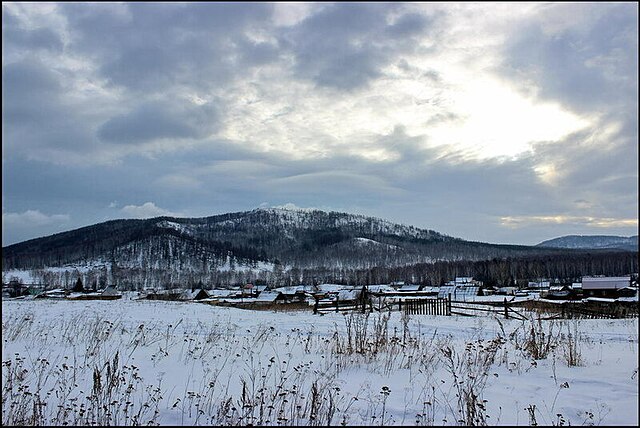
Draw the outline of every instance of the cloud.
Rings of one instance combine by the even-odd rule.
[[[597,218],[582,216],[577,216],[557,215],[555,216],[533,216],[505,217],[501,218],[502,224],[507,227],[514,228],[518,228],[538,224],[575,225],[602,228],[638,227],[638,219]]]
[[[150,218],[161,216],[179,217],[182,215],[179,213],[175,213],[161,208],[156,206],[153,202],[147,202],[139,206],[133,205],[128,205],[124,207],[120,210],[123,214],[130,218],[135,218],[139,219]]]
[[[338,90],[354,90],[369,86],[369,82],[383,74],[383,68],[401,54],[404,49],[396,41],[400,38],[405,39],[420,34],[428,28],[428,19],[424,14],[412,13],[403,15],[389,26],[388,20],[390,14],[399,10],[397,6],[384,5],[372,3],[338,3],[328,5],[284,32],[282,44],[293,51],[295,62],[295,73],[299,77],[311,80],[317,85]],[[403,45],[409,47],[413,45],[408,43]]]
[[[171,214],[165,207],[176,207],[192,216],[251,209],[266,201],[357,212],[434,229],[455,236],[492,242],[536,243],[566,227],[581,235],[600,228],[595,221],[518,223],[518,228],[505,227],[501,219],[552,218],[635,219],[638,205],[637,4],[522,4],[517,7],[496,3],[393,3],[301,4],[277,3],[5,3],[3,11],[3,208],[14,214],[45,206],[47,212],[73,212],[66,226],[88,225],[118,215],[141,216]],[[25,239],[56,229],[54,225],[9,230],[10,240]],[[131,194],[147,204],[106,208],[111,200],[132,203]],[[632,233],[624,221],[618,227]]]
[[[23,212],[5,212],[5,197],[3,191],[2,237],[3,241],[3,246],[28,239],[48,235],[66,230],[74,225],[77,219],[74,215],[73,219],[69,214],[47,214],[35,209],[28,209]]]
[[[320,208],[312,207],[300,207],[295,204],[291,202],[290,202],[280,205],[274,205],[270,207],[273,208],[294,211],[305,211],[310,212],[318,210],[322,210]],[[265,208],[268,206],[265,202],[264,205],[261,207]]]
[[[21,156],[30,159],[36,159],[57,163],[69,163],[80,159],[94,163],[99,163],[103,160],[96,154],[100,151],[92,127],[92,118],[96,113],[96,103],[86,105],[70,96],[75,90],[66,71],[56,70],[39,59],[25,59],[4,65],[2,73],[3,87],[3,144],[4,152],[13,157]]]
[[[218,119],[218,113],[215,105],[208,103],[200,105],[187,101],[180,102],[175,100],[164,100],[160,102],[146,103],[138,107],[131,112],[113,117],[103,124],[98,130],[98,136],[103,140],[116,143],[132,143],[152,141],[158,139],[205,138],[216,130]]]
[[[44,118],[51,113],[50,109],[52,105],[60,101],[60,97],[63,87],[60,81],[61,77],[40,61],[36,59],[29,59],[4,65],[2,70],[3,90],[3,99],[11,100],[3,109],[3,115],[7,114],[7,119],[16,120],[35,120]],[[34,113],[39,115],[31,117]]]
[[[185,174],[169,174],[161,177],[156,180],[159,185],[170,189],[183,190],[195,190],[201,188],[202,184],[200,181],[189,175]]]
[[[238,54],[243,45],[251,50],[254,55],[270,49],[268,44],[250,44],[244,32],[269,26],[272,6],[265,4],[250,4],[220,3],[214,4],[180,3],[143,4],[128,3],[99,6],[83,4],[64,4],[61,11],[66,16],[75,36],[71,43],[74,48],[86,54],[92,53],[97,60],[100,74],[112,84],[146,94],[162,94],[168,86],[179,86],[186,88],[211,89],[232,79],[253,60],[253,56]]]
[[[19,213],[3,212],[2,216],[3,226],[8,228],[13,227],[26,227],[33,226],[37,227],[69,222],[71,217],[67,214],[60,214],[48,215],[44,214],[38,210],[26,210],[25,212]]]
[[[2,14],[2,35],[5,47],[16,52],[2,54],[9,55],[17,54],[21,51],[37,51],[42,50],[51,51],[51,53],[60,53],[63,48],[63,43],[58,34],[49,28],[28,28],[22,25],[19,19],[9,10],[3,7]]]
[[[505,58],[501,71],[527,84],[534,84],[539,96],[568,103],[575,111],[600,110],[602,104],[628,102],[629,98],[625,94],[637,92],[638,54],[637,36],[638,32],[638,5],[630,3],[585,3],[572,5],[558,4],[544,8],[505,43]],[[568,18],[562,23],[562,17]]]

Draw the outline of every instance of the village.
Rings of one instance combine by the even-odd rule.
[[[638,315],[638,288],[637,275],[617,277],[602,276],[585,277],[579,282],[564,283],[557,280],[528,281],[526,286],[490,287],[471,277],[458,277],[440,286],[426,286],[399,281],[388,284],[366,285],[317,284],[313,285],[278,286],[249,283],[233,288],[206,288],[201,282],[186,289],[178,288],[164,289],[146,288],[139,291],[121,291],[115,286],[108,286],[103,289],[85,288],[79,277],[73,288],[50,287],[40,284],[24,284],[15,277],[2,286],[2,299],[62,299],[74,301],[95,300],[115,300],[123,298],[134,300],[154,300],[197,303],[255,310],[312,310],[315,315],[328,312],[402,310],[417,314],[452,315],[477,315],[483,312],[498,313],[507,317],[526,318],[518,309],[542,311],[560,317],[619,318]]]

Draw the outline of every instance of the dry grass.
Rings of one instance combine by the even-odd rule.
[[[531,368],[529,361],[560,357],[569,366],[584,364],[580,351],[584,340],[578,321],[569,322],[534,320],[509,323],[507,327],[496,317],[501,331],[490,339],[474,337],[460,347],[458,339],[430,330],[428,335],[421,332],[420,317],[402,314],[399,322],[391,323],[392,313],[383,312],[343,313],[330,333],[323,333],[312,328],[293,328],[288,331],[261,324],[247,329],[234,324],[178,321],[172,324],[151,322],[130,326],[116,319],[78,315],[43,326],[35,313],[3,318],[3,339],[8,343],[25,343],[24,353],[8,355],[2,362],[2,425],[155,425],[167,421],[181,425],[374,425],[405,424],[389,406],[400,392],[387,385],[373,389],[362,385],[357,392],[347,393],[341,380],[341,373],[364,369],[384,380],[404,371],[414,384],[412,395],[404,398],[406,417],[417,425],[449,424],[474,426],[498,423],[500,418],[489,414],[490,397],[484,394],[488,383],[499,380],[490,375],[501,365],[521,373]],[[162,376],[145,378],[133,357],[149,362],[156,371],[176,370],[185,375],[178,383],[168,383]],[[540,406],[532,404],[527,408],[529,424],[534,425],[541,419]],[[562,383],[557,390],[550,412],[561,398]],[[486,321],[478,321],[476,332],[486,332]],[[569,423],[565,419],[546,417],[552,424]],[[66,352],[58,354],[61,342]]]

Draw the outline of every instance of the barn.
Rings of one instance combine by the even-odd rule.
[[[630,287],[631,281],[630,276],[625,277],[582,277],[582,289],[584,297],[600,297],[615,298],[620,297],[621,293],[624,293],[623,289]]]

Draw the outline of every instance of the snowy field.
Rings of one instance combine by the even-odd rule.
[[[2,301],[2,425],[328,425],[638,425],[638,319],[602,320],[521,321],[491,317],[448,317],[392,313],[312,315],[311,311],[252,311],[201,304],[154,301],[72,301],[39,299]]]

